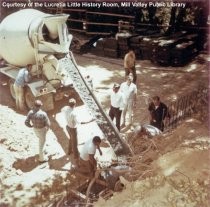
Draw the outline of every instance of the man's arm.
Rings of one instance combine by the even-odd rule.
[[[25,70],[24,76],[24,80],[26,84],[27,83],[30,82],[31,78],[31,76],[28,70]]]
[[[71,113],[71,115],[73,118],[74,125],[75,124],[87,124],[94,121],[96,120],[93,118],[91,120],[87,121],[80,121],[78,118],[77,114],[75,113]]]
[[[80,122],[80,124],[87,124],[96,120],[94,118],[90,119],[92,120]]]
[[[137,98],[137,87],[135,85],[134,92],[134,108],[136,106]]]
[[[47,128],[51,127],[50,126],[50,121],[46,113],[45,119],[45,123]]]
[[[94,159],[94,154],[89,154],[89,161],[91,165],[91,168],[95,171],[97,167],[97,162],[95,158]]]
[[[26,118],[25,123],[26,126],[32,128],[33,126],[33,124],[32,126],[30,122],[31,118],[31,112],[29,112]]]
[[[155,121],[153,113],[154,113],[154,106],[152,102],[149,104],[149,105],[148,109],[150,113],[150,121]]]
[[[98,147],[97,145],[97,148],[99,152],[99,153],[102,157],[102,152],[99,145]]]
[[[123,93],[119,92],[117,92],[121,94],[120,101],[120,108],[119,106],[120,110],[124,110],[126,102],[125,104],[125,101]]]
[[[128,57],[127,53],[124,58],[124,68],[127,68],[128,67],[127,62],[127,55]]]

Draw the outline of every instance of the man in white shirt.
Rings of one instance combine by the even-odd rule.
[[[76,101],[74,98],[71,98],[69,101],[69,106],[65,106],[62,110],[62,112],[64,112],[65,117],[67,125],[66,124],[66,129],[68,133],[70,138],[69,141],[69,148],[68,152],[69,156],[72,152],[73,153],[74,159],[77,160],[78,160],[79,156],[79,152],[77,146],[78,146],[77,133],[77,128],[78,124],[86,124],[91,122],[95,119],[93,119],[87,122],[79,122],[77,118],[77,115],[75,111]]]
[[[100,148],[101,140],[102,139],[98,136],[94,136],[93,138],[86,141],[80,153],[80,158],[79,165],[77,169],[77,171],[88,174],[93,177],[95,173],[97,166],[97,162],[94,156],[95,156],[96,150],[97,148],[99,151],[100,155],[102,155],[102,152]]]
[[[119,89],[120,89],[120,85],[118,84],[114,84],[113,89],[110,96],[111,104],[109,112],[109,115],[112,121],[113,121],[115,117],[116,125],[116,126],[120,132],[120,127],[121,115],[123,108],[123,95]]]
[[[134,108],[136,105],[137,89],[136,85],[132,82],[133,80],[133,78],[130,74],[128,77],[127,75],[127,80],[121,84],[120,89],[123,95],[123,104],[124,102],[123,118],[122,127],[124,127],[126,123],[126,115],[128,111],[128,124],[131,125],[133,121],[133,112]]]

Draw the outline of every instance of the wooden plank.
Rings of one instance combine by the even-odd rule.
[[[134,16],[126,15],[118,14],[114,13],[110,13],[98,12],[88,12],[87,10],[87,14],[94,14],[108,16],[122,17],[127,18],[134,19]]]
[[[78,198],[85,200],[87,199],[86,195],[83,194],[76,190],[72,189],[69,191],[75,196]]]
[[[70,27],[69,32],[70,33],[72,32],[70,31],[83,32],[83,33],[86,32],[82,29],[75,29]]]
[[[86,34],[91,35],[110,35],[112,33],[100,32],[86,32]]]
[[[75,22],[82,22],[82,23],[86,21],[87,20],[74,19],[75,18],[70,18],[66,21]]]
[[[95,182],[96,183],[106,187],[109,185],[104,181],[99,179],[96,179]]]
[[[62,7],[63,11],[67,11],[78,12],[86,12],[86,10],[82,9],[75,9],[67,8],[63,8]],[[51,11],[57,11],[57,8],[48,8],[49,11],[53,10]]]
[[[87,25],[98,25],[111,26],[117,26],[118,28],[118,24],[109,23],[97,22],[86,22]]]
[[[77,12],[86,12],[86,10],[84,9],[77,9],[67,8],[63,8],[64,11],[68,11]]]

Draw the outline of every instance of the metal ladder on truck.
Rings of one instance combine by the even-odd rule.
[[[114,151],[117,156],[123,156],[132,155],[132,151],[128,145],[123,139],[120,134],[118,130],[109,117],[104,111],[102,107],[84,79],[79,70],[73,55],[70,51],[69,55],[71,56],[59,60],[60,67],[66,71],[70,76],[73,82],[74,87],[77,92],[84,103],[87,107],[90,113],[94,116],[99,127],[102,131],[109,142]]]

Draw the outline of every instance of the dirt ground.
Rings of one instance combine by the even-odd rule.
[[[209,150],[210,146],[208,124],[208,107],[204,105],[201,111],[206,113],[196,114],[180,123],[178,127],[160,136],[150,140],[136,140],[134,145],[139,147],[131,160],[133,171],[120,178],[126,187],[121,193],[117,193],[109,200],[100,199],[93,206],[134,206],[151,207],[155,206],[162,207],[205,207],[210,206],[210,196],[209,191],[210,183]],[[78,179],[74,176],[69,179],[69,171],[71,167],[70,159],[67,155],[68,137],[64,128],[63,116],[60,111],[62,107],[66,105],[69,97],[57,103],[56,109],[50,112],[51,128],[47,136],[45,155],[49,157],[49,163],[38,165],[38,141],[32,130],[24,125],[26,113],[18,113],[15,109],[15,103],[10,95],[6,77],[1,74],[0,85],[0,179],[0,207],[10,207],[47,206],[65,192],[66,188],[78,185]],[[200,84],[208,85],[208,66],[204,63],[200,63],[195,59],[192,63],[184,67],[177,68],[156,66],[148,61],[137,61],[138,88],[137,105],[134,115],[134,124],[141,123],[148,123],[148,113],[147,108],[149,99],[155,95],[159,95],[165,104],[169,104],[181,96],[188,94]],[[109,100],[108,91],[116,81],[120,83],[124,81],[124,73],[122,59],[108,59],[87,54],[82,56],[75,55],[77,62],[82,73],[90,75],[93,79],[95,94],[106,112],[109,107]],[[79,150],[86,139],[94,134],[102,134],[95,122],[79,128]],[[97,155],[99,162],[110,161],[114,156],[111,148],[102,147],[103,157]],[[82,119],[89,119],[89,115],[84,105],[81,104],[77,109]],[[145,154],[141,152],[141,143],[150,148]],[[126,135],[128,141],[132,130],[125,130],[121,132]]]

